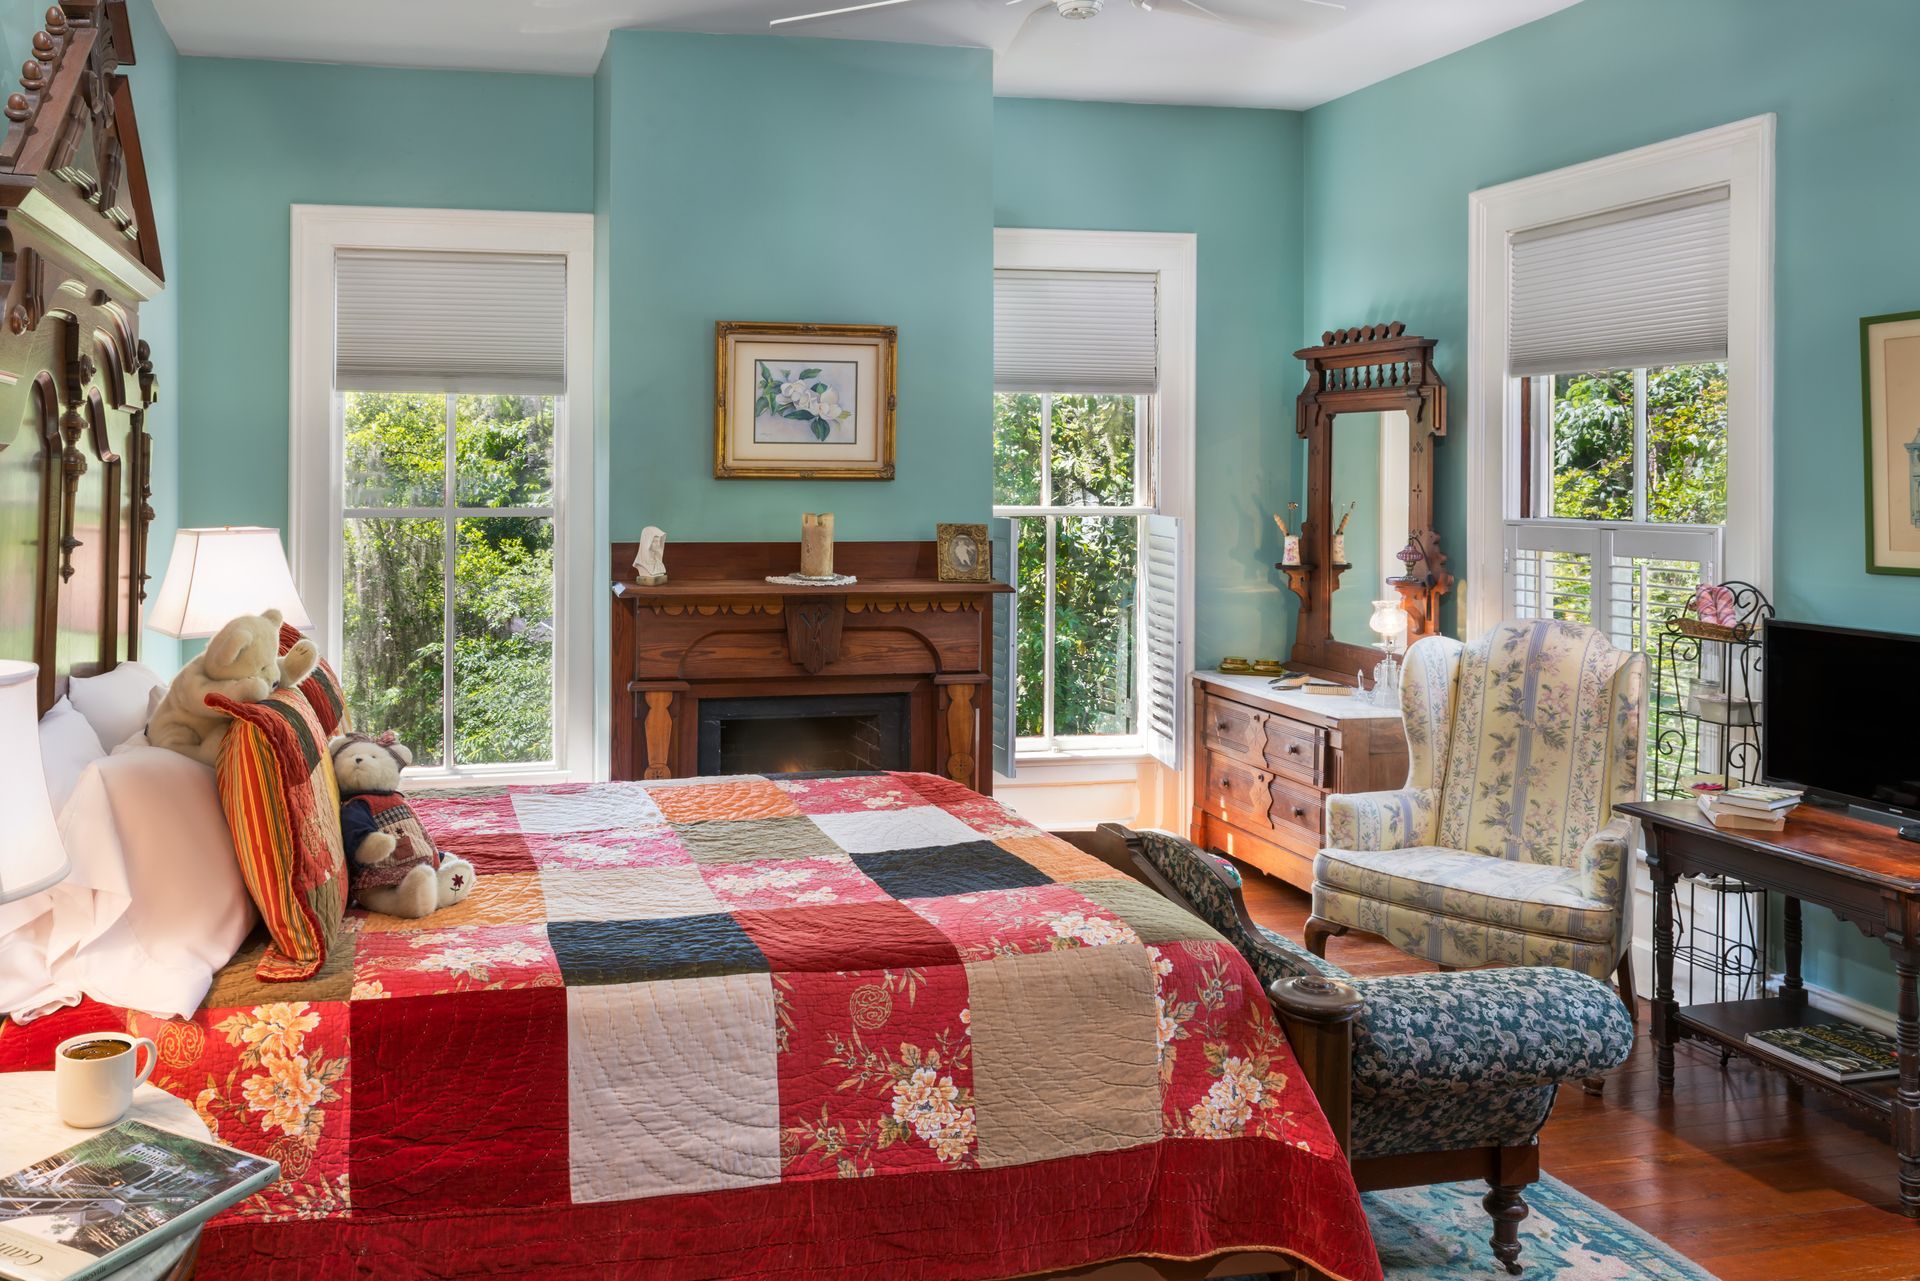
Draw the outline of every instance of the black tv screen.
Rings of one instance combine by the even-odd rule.
[[[1763,774],[1768,782],[1910,818],[1920,816],[1920,636],[1837,628],[1775,619],[1766,624],[1763,636],[1762,695]]]

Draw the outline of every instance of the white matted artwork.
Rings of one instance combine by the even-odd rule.
[[[1864,318],[1861,322],[1867,501],[1867,568],[1869,572],[1920,575],[1920,311]]]
[[[894,468],[895,352],[896,330],[889,326],[853,326],[720,322],[716,327],[715,477],[892,479]]]

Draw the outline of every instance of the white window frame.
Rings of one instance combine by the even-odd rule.
[[[1193,233],[1094,231],[998,227],[995,232],[995,270],[1137,272],[1157,275],[1158,389],[1144,440],[1152,443],[1151,473],[1140,486],[1154,501],[1136,506],[1087,508],[1083,514],[1122,517],[1157,513],[1182,521],[1178,571],[1182,587],[1179,623],[1179,653],[1191,653],[1193,621],[1193,519],[1195,504],[1195,393],[1197,238]],[[1097,736],[1063,741],[1057,738],[1041,751],[1020,743],[1016,759],[1023,779],[1031,767],[1109,762],[1127,774],[1138,764],[1158,765],[1146,751],[1144,733],[1131,736]],[[994,516],[1033,517],[1041,508],[995,506]],[[1183,686],[1190,673],[1181,670],[1176,676]],[[1144,664],[1136,664],[1139,676],[1144,679]]]
[[[590,214],[307,205],[291,206],[289,547],[296,586],[315,621],[314,633],[325,654],[341,657],[344,477],[339,395],[334,386],[334,262],[340,249],[559,255],[566,259],[566,392],[556,403],[553,491],[555,618],[554,760],[550,767],[496,765],[408,770],[408,784],[557,782],[604,776],[596,744],[603,739],[594,689],[601,645],[595,610],[596,537],[604,543],[596,500],[593,338],[593,222]]]
[[[1469,194],[1468,521],[1465,633],[1480,636],[1508,612],[1503,560],[1507,522],[1519,516],[1519,451],[1512,445],[1520,419],[1520,380],[1507,372],[1509,244],[1515,233],[1720,185],[1729,189],[1730,243],[1728,338],[1728,483],[1723,574],[1772,592],[1774,115],[1768,114]]]

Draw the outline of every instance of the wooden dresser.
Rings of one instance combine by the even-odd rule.
[[[1322,696],[1274,691],[1265,676],[1242,676],[1202,670],[1193,677],[1195,772],[1190,840],[1246,862],[1305,890],[1311,888],[1313,856],[1321,847],[1327,794],[1393,789],[1407,783],[1408,751],[1398,709],[1372,707],[1352,696]]]

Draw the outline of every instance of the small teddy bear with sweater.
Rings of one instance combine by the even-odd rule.
[[[355,900],[372,911],[405,918],[419,918],[468,898],[477,879],[470,862],[438,850],[398,788],[402,769],[411,763],[411,754],[391,730],[377,736],[356,733],[339,736],[328,745],[342,801],[342,833],[349,866],[349,887]]]

